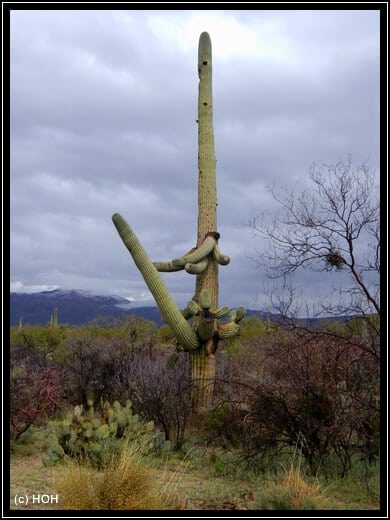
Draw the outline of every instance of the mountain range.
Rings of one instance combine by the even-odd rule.
[[[35,293],[10,293],[10,326],[16,326],[21,318],[23,325],[45,325],[49,323],[54,310],[57,309],[58,323],[65,323],[71,325],[83,325],[98,317],[117,318],[132,314],[154,322],[160,327],[163,323],[159,309],[155,306],[149,306],[137,307],[126,299],[115,296],[94,295],[85,291],[73,290],[66,291],[59,289]],[[272,318],[270,313],[258,311],[247,310],[247,315],[255,315],[264,320]]]
[[[155,322],[159,327],[162,323],[161,316],[157,307],[135,307],[127,299],[115,296],[95,295],[85,291],[71,290],[55,290],[32,293],[10,293],[10,326],[17,325],[21,318],[23,325],[45,325],[50,321],[52,313],[57,309],[58,323],[65,323],[71,325],[82,325],[98,317],[119,318],[129,314],[133,314]]]
[[[83,325],[98,318],[119,318],[131,315],[138,316],[154,322],[159,327],[164,323],[159,310],[157,306],[147,306],[137,307],[127,299],[116,296],[96,295],[86,291],[74,290],[54,290],[32,293],[10,293],[10,326],[17,326],[21,320],[24,325],[45,325],[49,323],[55,310],[58,316],[58,323],[68,324],[72,326]],[[246,316],[256,316],[264,321],[268,320],[281,323],[283,322],[280,315],[258,310],[247,309]],[[299,320],[302,324],[315,326],[324,321],[335,321],[344,322],[352,316],[339,316],[339,317],[307,319],[303,318]]]

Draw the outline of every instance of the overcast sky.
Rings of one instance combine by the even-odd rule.
[[[54,288],[87,290],[97,294],[111,294],[133,299],[136,305],[154,305],[153,299],[111,221],[112,214],[119,211],[129,223],[153,261],[173,260],[195,245],[197,218],[197,51],[199,35],[206,30],[212,39],[214,120],[217,173],[219,246],[231,259],[230,265],[220,268],[220,305],[261,306],[265,275],[249,258],[259,246],[246,223],[265,209],[276,207],[266,185],[288,188],[297,182],[306,183],[312,162],[335,163],[351,154],[355,165],[367,160],[370,168],[379,172],[379,11],[367,10],[242,10],[191,11],[103,10],[74,11],[56,9],[11,11],[11,291],[32,292]],[[182,271],[162,275],[177,304],[184,306],[194,293],[195,277]],[[320,294],[324,279],[307,272],[307,278],[300,278],[308,293]]]

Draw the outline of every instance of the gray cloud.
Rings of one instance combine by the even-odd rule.
[[[213,43],[214,124],[217,161],[218,218],[222,250],[232,258],[230,266],[220,268],[221,304],[251,306],[263,288],[264,274],[248,259],[256,245],[245,223],[264,209],[275,207],[266,185],[290,186],[298,179],[308,179],[308,170],[313,161],[334,163],[351,153],[356,164],[368,158],[371,168],[379,169],[379,11],[131,11],[14,10],[11,14],[11,288],[21,291],[57,286],[126,296],[153,304],[145,285],[112,225],[111,215],[118,211],[128,220],[153,260],[169,260],[195,245],[197,210],[197,46],[200,33],[208,29]],[[178,303],[183,306],[193,293],[195,278],[181,272],[163,276]],[[320,286],[319,279],[312,276],[313,291]]]

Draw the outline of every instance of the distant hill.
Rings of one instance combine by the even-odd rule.
[[[61,290],[51,290],[32,294],[20,293],[10,293],[10,326],[18,325],[20,317],[24,325],[45,325],[49,322],[54,309],[58,309],[58,323],[66,323],[70,325],[82,325],[99,317],[114,318],[119,318],[124,316],[135,315],[154,322],[158,327],[163,324],[160,311],[156,306],[134,307],[128,300],[115,296],[94,295],[85,291],[71,290],[67,291]],[[264,321],[269,320],[280,323],[280,316],[261,311],[247,309],[247,316],[256,316]],[[317,319],[310,321],[312,325],[323,320]],[[337,321],[345,321],[348,317],[339,317]]]
[[[56,307],[58,311],[58,323],[66,323],[70,325],[82,325],[98,317],[118,318],[132,314],[153,321],[159,326],[163,323],[158,307],[137,307],[133,308],[131,303],[126,299],[114,296],[103,296],[95,295],[82,291],[72,290],[68,291],[58,290],[51,290],[32,294],[10,293],[10,325],[17,325],[20,317],[24,325],[46,325],[50,320],[51,315]]]

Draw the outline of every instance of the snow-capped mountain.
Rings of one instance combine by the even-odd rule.
[[[71,325],[82,325],[94,319],[101,317],[112,318],[133,315],[155,322],[158,327],[164,324],[160,312],[156,306],[137,306],[140,302],[132,302],[128,299],[117,296],[103,295],[98,295],[82,290],[69,290],[55,289],[36,293],[10,293],[10,325],[18,325],[20,318],[23,324],[42,325],[49,323],[54,309],[57,309],[59,323],[65,323]],[[281,323],[280,316],[257,310],[247,309],[247,316],[256,316],[263,320],[269,320]],[[321,318],[310,320],[303,319],[300,321],[309,323],[313,325],[322,321]],[[332,321],[336,320],[342,322],[346,320],[347,316],[328,318]]]
[[[162,322],[159,310],[155,307],[138,307],[127,299],[116,296],[98,295],[82,290],[69,290],[56,289],[35,293],[10,293],[10,325],[17,325],[21,317],[23,324],[35,324],[44,325],[49,322],[55,308],[58,312],[58,322],[73,325],[80,325],[88,322],[98,317],[120,317],[126,315],[133,314],[155,322],[160,326]]]

